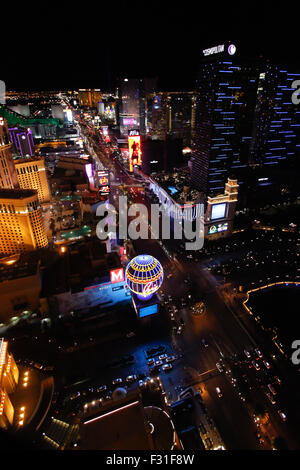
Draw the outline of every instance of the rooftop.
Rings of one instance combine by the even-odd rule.
[[[113,408],[107,409],[98,416],[94,416],[84,422],[82,426],[81,435],[81,442],[80,449],[85,450],[148,450],[153,449],[153,447],[149,433],[147,432],[144,412],[142,404],[138,397],[124,397],[126,398],[113,404]]]
[[[26,163],[37,161],[41,161],[42,159],[43,158],[36,156],[32,156],[34,157],[30,157],[18,158],[14,159],[14,164],[16,165]]]
[[[164,172],[155,174],[150,176],[157,184],[169,194],[173,200],[179,204],[183,204],[189,202],[197,202],[200,196],[198,191],[190,187],[190,171],[186,167],[181,169],[176,169],[171,173],[164,173]]]
[[[0,189],[0,199],[22,199],[30,197],[31,197],[38,194],[36,190],[26,189]]]
[[[29,252],[21,255],[7,256],[0,256],[0,282],[7,281],[13,279],[21,278],[34,275],[37,273],[39,259],[37,252]]]

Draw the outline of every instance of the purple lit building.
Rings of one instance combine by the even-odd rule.
[[[18,127],[9,128],[9,134],[12,145],[12,149],[13,153],[19,156],[24,157],[33,157],[35,152],[34,147],[34,143],[31,130],[26,128]]]

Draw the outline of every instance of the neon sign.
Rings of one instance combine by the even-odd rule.
[[[141,165],[141,141],[139,133],[139,131],[134,130],[130,130],[128,134],[128,138],[129,160],[129,169],[132,173],[133,169],[133,165]]]
[[[124,281],[124,275],[123,268],[121,268],[114,270],[110,271],[110,274],[111,284],[119,283]]]
[[[203,50],[204,57],[205,56],[206,56],[222,52],[224,52],[224,43],[223,45],[219,45],[214,47]]]

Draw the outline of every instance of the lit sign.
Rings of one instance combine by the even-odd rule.
[[[133,129],[128,131],[128,136],[139,136],[140,134],[138,129]]]
[[[138,130],[132,130],[128,132],[128,138],[129,160],[129,169],[132,173],[133,169],[133,165],[141,165],[141,141],[140,137],[139,132]]]
[[[88,178],[90,179],[92,177],[93,173],[93,168],[91,163],[87,164],[85,166],[85,172]]]
[[[223,45],[219,45],[208,49],[203,50],[204,57],[205,56],[206,56],[222,52],[224,52],[224,43]]]
[[[226,205],[226,203],[223,203],[219,204],[214,204],[212,207],[211,216],[211,220],[213,220],[220,219],[225,217]]]
[[[135,124],[135,122],[134,118],[123,118],[123,125],[126,126],[130,126]]]
[[[121,268],[114,270],[110,271],[110,274],[111,284],[119,283],[124,281],[124,275],[123,268]]]
[[[234,44],[230,44],[228,47],[228,51],[229,55],[234,55],[236,51],[236,46]]]
[[[209,227],[208,234],[212,234],[225,231],[228,229],[228,223],[226,223],[222,224],[212,225]]]
[[[156,303],[155,305],[151,305],[146,307],[143,307],[139,309],[139,316],[140,318],[154,314],[158,313],[158,306]]]
[[[98,170],[97,173],[98,184],[99,190],[101,194],[106,194],[110,192],[110,180],[109,171],[107,170]]]

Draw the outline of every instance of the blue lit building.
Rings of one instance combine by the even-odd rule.
[[[292,103],[292,94],[295,90],[292,86],[293,81],[300,79],[300,73],[292,73],[285,67],[270,65],[266,65],[265,70],[260,73],[258,88],[257,103],[255,113],[255,130],[252,148],[251,149],[251,162],[255,164],[261,164],[274,166],[285,160],[291,161],[296,159],[297,154],[299,154],[300,140],[300,108]]]
[[[250,150],[253,137],[253,121],[259,76],[259,66],[254,63],[250,64],[240,58],[239,50],[229,43],[212,48],[204,50],[197,83],[197,94],[195,104],[195,122],[192,147],[192,156],[190,161],[191,177],[191,184],[197,189],[207,195],[214,195],[222,193],[228,177],[239,173],[241,169],[248,167]],[[244,182],[239,180],[239,185]]]

